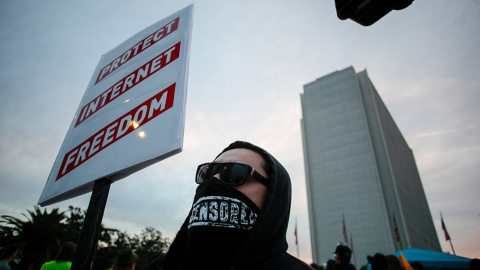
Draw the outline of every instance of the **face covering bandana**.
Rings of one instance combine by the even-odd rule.
[[[194,202],[188,219],[188,238],[185,259],[180,269],[227,269],[232,260],[252,229],[256,222],[258,214],[260,210],[246,195],[214,178],[207,180],[198,187],[196,193]]]

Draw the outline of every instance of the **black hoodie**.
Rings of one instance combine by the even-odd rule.
[[[289,218],[291,202],[291,183],[289,175],[283,166],[271,155],[266,151],[261,148],[247,142],[238,141],[233,143],[223,150],[219,155],[227,151],[238,148],[248,149],[258,153],[263,157],[267,164],[269,185],[263,204],[263,206],[258,216],[257,222],[248,235],[247,239],[234,258],[231,265],[225,266],[225,269],[274,269],[278,270],[285,269],[313,269],[305,263],[292,256],[286,252],[288,247],[286,239],[286,234]],[[185,253],[185,245],[187,238],[187,223],[186,221],[180,230],[166,255],[166,259],[163,257],[158,258],[147,266],[144,270],[163,269],[164,261],[169,265],[168,269],[175,269],[177,262],[181,262]]]

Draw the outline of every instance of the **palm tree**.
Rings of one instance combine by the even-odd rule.
[[[27,210],[28,214],[22,214],[26,220],[7,215],[2,215],[0,221],[0,245],[4,245],[13,244],[19,247],[19,252],[17,256],[19,259],[27,255],[33,258],[35,262],[34,269],[39,269],[44,262],[52,260],[57,253],[57,251],[63,242],[70,241],[77,242],[85,217],[86,212],[77,207],[70,206],[66,214],[60,211],[56,208],[49,212],[34,205],[34,211]],[[170,243],[167,238],[163,238],[160,231],[152,227],[145,228],[140,235],[130,235],[126,232],[122,232],[113,228],[106,228],[102,226],[93,269],[103,270],[111,266],[112,260],[121,248],[129,248],[135,251],[141,258],[137,263],[137,268],[140,269],[158,255],[166,252]]]
[[[7,215],[2,215],[2,219],[0,223],[4,223],[7,225],[2,225],[4,231],[12,230],[15,242],[19,247],[22,255],[29,255],[35,258],[37,262],[44,262],[53,258],[61,244],[65,241],[70,240],[67,234],[67,227],[63,221],[66,219],[64,212],[60,212],[58,208],[53,209],[50,213],[45,209],[42,211],[38,206],[34,206],[34,211],[27,210],[29,215],[21,214],[28,220],[26,221]]]

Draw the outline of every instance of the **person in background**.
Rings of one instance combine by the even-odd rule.
[[[336,265],[335,260],[331,259],[329,259],[326,264],[326,268],[324,269],[329,270],[333,270],[335,266]]]
[[[119,251],[119,253],[114,260],[113,270],[133,270],[135,269],[136,261],[139,257],[129,249],[123,249]]]
[[[337,245],[334,254],[335,263],[334,270],[355,270],[355,268],[351,263],[350,265],[351,253],[351,249],[348,247],[344,245]]]
[[[402,268],[401,264],[399,260],[396,256],[392,255],[386,255],[387,259],[389,270],[402,270]]]
[[[371,266],[371,269],[374,270],[388,270],[388,262],[386,256],[380,253],[376,253],[373,257],[371,256],[367,256],[367,259]]]
[[[471,269],[474,270],[480,270],[480,259],[476,258],[472,259],[469,263]]]
[[[423,270],[424,268],[421,262],[417,261],[412,261],[414,262],[410,263],[410,267],[411,266],[413,270]]]
[[[61,247],[57,255],[54,260],[47,262],[42,265],[41,270],[69,270],[71,267],[76,248],[76,244],[72,242],[68,241],[61,246]]]
[[[32,256],[27,255],[22,257],[17,269],[20,270],[29,270],[33,269],[35,260],[34,259]]]
[[[11,268],[9,264],[16,256],[18,251],[18,248],[15,246],[13,244],[2,249],[2,260],[0,260],[0,270],[11,270]]]

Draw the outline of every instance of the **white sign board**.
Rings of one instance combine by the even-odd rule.
[[[115,181],[125,177],[154,163],[180,152],[183,145],[183,140],[188,66],[193,10],[193,4],[154,24],[135,35],[104,55],[97,66],[79,106],[56,159],[38,203],[43,206],[84,194],[91,191],[96,180],[103,178]]]

